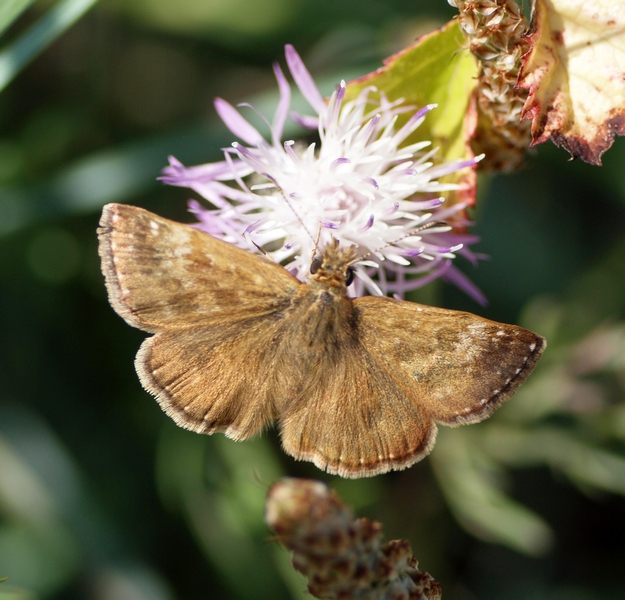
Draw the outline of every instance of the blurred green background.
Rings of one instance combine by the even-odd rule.
[[[212,99],[219,94],[233,103],[249,100],[270,116],[277,96],[270,63],[283,59],[283,44],[293,43],[326,94],[334,84],[374,70],[382,59],[455,15],[447,3],[357,0],[103,0],[79,19],[90,2],[0,0],[0,126],[0,579],[0,599],[188,600],[304,598],[305,582],[290,569],[288,554],[272,542],[261,516],[267,487],[284,473],[328,481],[360,515],[382,520],[387,539],[408,538],[421,565],[442,583],[445,598],[465,600],[605,600],[625,598],[625,171],[625,140],[617,140],[600,169],[577,162],[548,144],[535,150],[521,174],[481,179],[475,231],[483,238],[477,249],[491,256],[476,269],[461,265],[491,300],[486,309],[441,283],[421,291],[416,299],[527,326],[548,337],[549,347],[531,379],[490,421],[472,427],[441,431],[433,455],[406,471],[358,481],[343,481],[283,455],[274,433],[239,445],[219,435],[208,438],[177,429],[140,387],[132,363],[143,334],[127,326],[109,307],[99,267],[95,232],[102,204],[111,201],[131,202],[166,216],[186,220],[187,190],[164,187],[155,180],[171,153],[187,164],[215,161],[231,139],[214,114]],[[22,70],[21,66],[47,35],[53,36],[65,32]],[[51,10],[77,9],[73,26]]]

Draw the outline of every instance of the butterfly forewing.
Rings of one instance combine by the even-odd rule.
[[[397,384],[410,391],[432,420],[449,425],[469,424],[483,420],[513,394],[533,369],[545,346],[544,338],[520,327],[494,322],[469,313],[442,309],[389,298],[365,297],[355,301],[360,320],[359,338],[367,352],[392,375]]]
[[[110,203],[104,207],[99,230],[99,250],[111,305],[128,323],[149,332],[229,321],[270,313],[285,305],[301,284],[282,267],[186,225],[167,220],[137,207]]]

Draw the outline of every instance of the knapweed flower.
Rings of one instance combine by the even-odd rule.
[[[356,281],[351,294],[401,295],[442,275],[483,303],[483,296],[463,274],[452,266],[452,260],[458,252],[473,262],[477,258],[466,246],[478,239],[473,236],[455,232],[446,223],[447,219],[464,226],[464,203],[446,207],[439,193],[459,186],[437,182],[440,177],[475,164],[478,159],[434,164],[435,149],[428,149],[430,141],[401,145],[420,125],[435,104],[416,110],[400,101],[390,102],[373,87],[363,90],[355,100],[345,101],[346,83],[342,82],[326,103],[293,46],[286,46],[286,60],[293,79],[317,116],[289,115],[301,125],[318,130],[319,142],[306,145],[281,139],[288,114],[292,91],[279,65],[273,66],[281,96],[270,129],[272,141],[268,141],[226,101],[217,98],[215,108],[227,127],[241,140],[225,150],[225,161],[187,168],[172,156],[161,180],[167,183],[191,188],[214,206],[209,209],[192,200],[189,207],[199,220],[198,227],[218,238],[268,255],[304,281],[308,275],[313,254],[335,237],[342,245],[356,245],[363,260],[355,266]],[[396,126],[399,114],[414,111],[404,126]]]

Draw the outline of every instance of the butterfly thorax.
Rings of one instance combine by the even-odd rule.
[[[342,340],[351,336],[354,325],[354,303],[347,297],[347,281],[349,268],[357,256],[354,248],[341,248],[337,240],[332,240],[314,264],[308,283],[300,287],[292,303],[291,322],[297,325],[296,332],[291,333],[293,345],[289,352],[291,356],[300,355],[307,365],[316,359],[310,355],[311,349],[322,354],[329,352]],[[305,349],[304,355],[300,352]]]

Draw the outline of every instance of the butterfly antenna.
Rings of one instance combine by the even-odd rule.
[[[355,259],[351,264],[358,262],[378,252],[403,240],[409,237],[412,237],[417,235],[425,230],[435,227],[447,227],[452,228],[444,221],[434,221],[423,224],[414,230],[402,236],[391,242],[387,243],[380,247],[371,251],[366,254]]]
[[[278,188],[284,199],[286,203],[302,226],[313,243],[314,247],[313,256],[313,260],[316,252],[321,231],[321,224],[319,227],[316,238],[312,236],[312,235],[306,226],[303,220],[299,214],[295,209],[291,202],[287,196],[284,192],[283,189],[278,186]]]
[[[313,249],[310,261],[311,265],[312,264],[316,257],[322,228],[321,224],[319,224],[316,237],[315,236]]]

